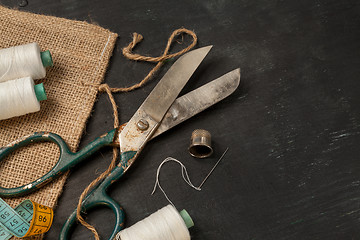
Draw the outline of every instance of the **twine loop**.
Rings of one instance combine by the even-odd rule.
[[[97,88],[101,92],[105,92],[107,93],[113,108],[114,124],[114,128],[119,128],[119,121],[117,107],[115,100],[112,93],[123,92],[128,92],[134,90],[143,86],[146,82],[150,80],[156,71],[159,70],[164,63],[165,60],[179,56],[189,51],[195,46],[197,42],[197,38],[196,34],[192,31],[184,28],[181,28],[174,31],[169,38],[165,49],[162,55],[158,57],[143,56],[132,52],[136,45],[143,40],[143,36],[137,33],[133,33],[133,39],[127,47],[123,48],[122,52],[125,57],[129,59],[137,61],[141,61],[152,62],[157,63],[155,67],[151,70],[145,78],[138,83],[133,85],[129,87],[115,88],[111,88],[108,84],[97,84],[81,82],[82,86],[91,86]],[[116,144],[113,148],[113,155],[112,160],[107,170],[100,175],[88,185],[80,196],[77,207],[77,218],[80,223],[91,231],[92,231],[96,240],[100,240],[99,235],[94,227],[85,221],[81,214],[81,206],[82,202],[90,190],[95,186],[102,180],[109,175],[116,165],[116,163],[119,153]],[[191,36],[193,40],[191,44],[182,50],[178,52],[172,54],[168,54],[172,44],[175,38],[181,34],[187,34]]]
[[[168,59],[170,59],[179,56],[193,48],[196,44],[197,40],[197,37],[195,33],[189,30],[184,28],[181,28],[174,31],[169,38],[168,41],[167,45],[162,56],[156,57],[152,57],[144,56],[134,53],[132,53],[132,49],[140,42],[144,39],[142,35],[137,33],[133,33],[133,40],[127,47],[123,48],[123,55],[129,59],[138,61],[157,62],[162,62]],[[174,38],[183,33],[185,33],[189,35],[193,38],[193,42],[187,47],[180,51],[172,54],[168,54],[169,50],[174,39]]]
[[[139,43],[143,40],[143,36],[137,33],[133,33],[133,40],[124,48],[122,50],[123,55],[127,58],[131,60],[148,62],[157,63],[157,64],[148,74],[144,79],[137,83],[129,87],[119,87],[121,88],[114,87],[110,87],[106,84],[97,84],[80,82],[84,86],[91,86],[97,88],[101,92],[106,92],[107,85],[110,89],[112,93],[123,92],[128,92],[136,89],[141,87],[151,79],[155,73],[159,70],[166,60],[179,56],[189,51],[195,46],[197,42],[197,38],[196,34],[192,31],[184,28],[181,28],[174,31],[169,38],[165,49],[162,55],[158,57],[154,57],[139,55],[141,54],[133,53],[132,51],[136,46]],[[177,36],[182,34],[186,34],[192,37],[192,41],[190,45],[183,49],[175,53],[168,54],[172,44]]]

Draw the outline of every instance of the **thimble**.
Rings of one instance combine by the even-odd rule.
[[[192,132],[191,141],[189,149],[189,153],[194,157],[199,158],[205,158],[210,156],[213,152],[213,150],[211,146],[211,133],[206,130],[201,129],[197,129]]]

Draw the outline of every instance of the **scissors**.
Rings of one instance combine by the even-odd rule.
[[[8,197],[21,196],[34,191],[60,176],[104,146],[118,143],[120,147],[120,160],[118,164],[107,177],[102,180],[84,199],[82,203],[82,211],[87,211],[99,206],[109,207],[115,214],[116,223],[113,231],[109,239],[113,239],[124,226],[124,212],[121,206],[106,193],[109,186],[120,178],[134,162],[145,145],[149,140],[191,117],[230,95],[238,87],[240,80],[240,69],[236,69],[177,99],[180,92],[212,47],[208,46],[189,52],[178,59],[171,67],[155,87],[127,124],[106,133],[75,153],[71,152],[67,144],[59,135],[48,132],[40,132],[29,135],[15,141],[0,149],[0,161],[12,152],[33,142],[46,141],[52,141],[58,145],[60,152],[59,160],[53,168],[43,176],[29,184],[14,188],[0,188],[0,197]],[[68,219],[62,228],[59,239],[68,239],[71,230],[76,221],[76,209]]]

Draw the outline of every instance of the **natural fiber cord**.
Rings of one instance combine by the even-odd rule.
[[[43,82],[47,92],[48,100],[41,102],[41,111],[23,116],[0,121],[0,147],[21,137],[37,131],[50,131],[61,135],[73,151],[77,149],[79,142],[97,95],[98,88],[84,85],[80,81],[86,79],[88,83],[99,85],[102,81],[118,35],[98,26],[83,22],[70,20],[49,16],[44,16],[10,9],[0,6],[0,49],[32,42],[37,42],[43,50],[50,49],[54,62],[54,66],[47,69],[46,78],[41,80],[35,80],[37,84]],[[59,152],[57,146],[51,143],[32,145],[20,152],[16,152],[16,157],[12,156],[0,163],[0,184],[4,187],[16,187],[30,182],[41,176],[52,168],[57,161]],[[21,198],[13,198],[5,199],[13,208],[24,199],[29,198],[37,202],[54,208],[62,190],[66,177],[64,176],[34,193]],[[37,236],[31,239],[42,239],[42,236]]]
[[[186,52],[190,50],[196,45],[197,41],[197,37],[194,32],[184,28],[181,28],[174,31],[171,35],[168,40],[167,45],[161,57],[150,57],[142,56],[138,54],[133,54],[132,49],[143,39],[142,35],[135,33],[133,35],[133,40],[128,46],[123,49],[123,55],[129,59],[139,61],[145,61],[158,63],[156,65],[148,74],[143,80],[136,84],[132,86],[124,88],[111,88],[106,84],[94,84],[82,83],[85,85],[91,85],[91,86],[99,89],[99,91],[106,92],[108,95],[113,108],[114,124],[114,128],[119,127],[119,123],[117,107],[116,103],[112,94],[114,92],[126,92],[131,91],[140,87],[144,85],[154,74],[157,70],[161,68],[165,60],[179,56]],[[113,157],[111,163],[106,171],[90,183],[88,187],[84,190],[79,199],[77,209],[77,218],[80,223],[87,228],[93,233],[96,240],[100,239],[99,235],[96,230],[95,227],[86,222],[81,215],[81,205],[83,200],[86,196],[90,190],[91,190],[103,179],[111,173],[112,169],[116,166],[116,162],[118,158],[118,146],[114,146],[113,151]],[[190,35],[192,38],[192,42],[189,46],[178,52],[173,54],[168,54],[171,46],[175,38],[179,35],[184,33]]]

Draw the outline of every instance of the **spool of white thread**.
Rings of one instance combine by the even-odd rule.
[[[36,43],[31,43],[29,44],[21,45],[8,48],[4,49],[0,49],[0,82],[4,82],[10,80],[21,78],[29,76],[34,79],[40,79],[45,77],[46,73],[45,67],[52,66],[53,64],[51,55],[48,50],[43,52],[40,51],[40,46]]]
[[[34,86],[34,80],[30,77],[24,77],[26,78],[17,79],[0,83],[0,120],[6,119],[17,116],[23,115],[29,113],[36,112],[40,110],[40,101],[46,100],[46,94],[42,83]]]
[[[152,214],[148,217],[138,222],[132,226],[121,231],[116,235],[116,240],[191,240],[190,235],[188,229],[194,225],[194,224],[191,218],[185,210],[183,210],[179,213],[172,205],[167,205],[161,209],[156,212]]]

